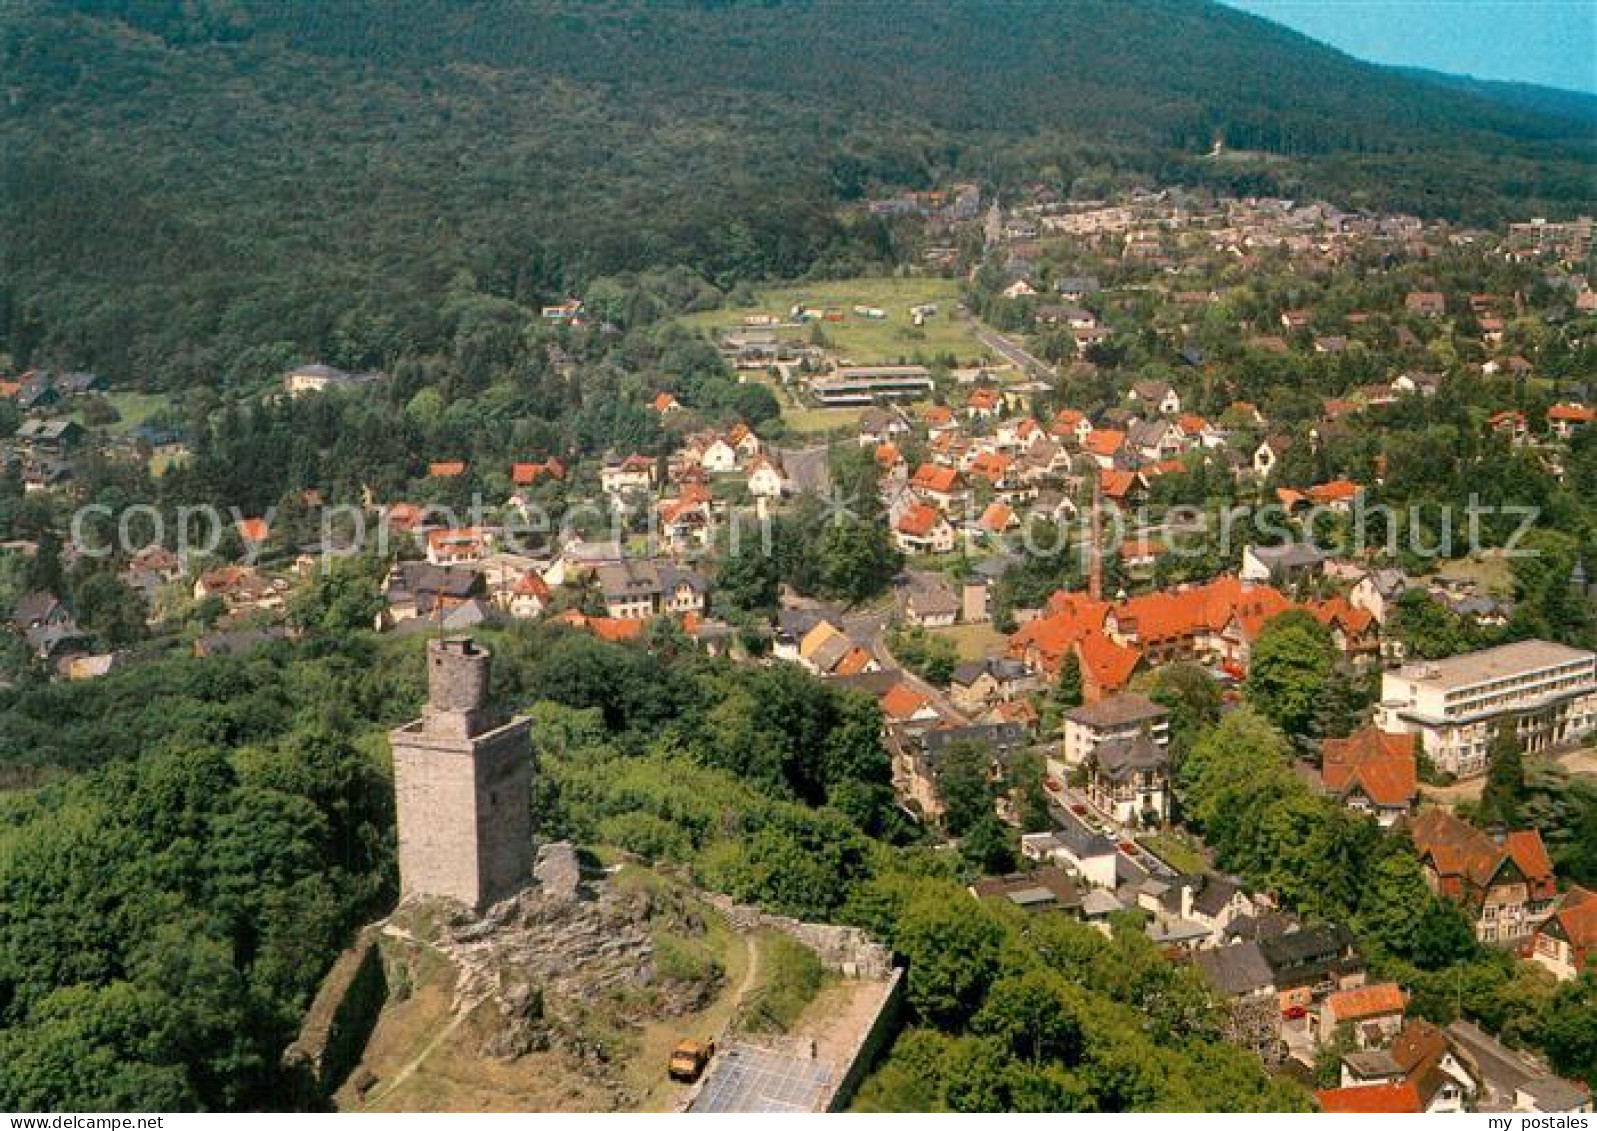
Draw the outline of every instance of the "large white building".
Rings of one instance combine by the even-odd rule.
[[[1501,719],[1513,719],[1524,751],[1531,753],[1555,749],[1577,742],[1597,728],[1597,654],[1547,641],[1529,640],[1441,660],[1414,663],[1384,674],[1377,724],[1385,732],[1420,734],[1424,751],[1438,767],[1461,777],[1478,776],[1486,771],[1488,749]]]
[[[1130,740],[1144,733],[1162,749],[1169,742],[1169,713],[1164,707],[1141,695],[1127,693],[1112,696],[1074,708],[1063,717],[1063,740],[1060,748],[1062,767],[1050,767],[1057,777],[1064,778],[1068,773],[1083,764],[1091,751],[1106,742]]]

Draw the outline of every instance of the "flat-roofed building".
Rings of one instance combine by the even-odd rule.
[[[1441,660],[1410,664],[1384,675],[1377,725],[1386,732],[1418,734],[1426,753],[1438,767],[1461,777],[1479,776],[1487,769],[1487,752],[1500,721],[1513,720],[1523,751],[1533,753],[1557,749],[1583,740],[1597,725],[1597,654],[1548,641],[1528,640]]]
[[[831,374],[813,378],[809,384],[810,391],[819,402],[827,406],[869,404],[879,399],[902,398],[916,399],[929,395],[935,388],[929,369],[919,365],[872,366],[840,367]]]

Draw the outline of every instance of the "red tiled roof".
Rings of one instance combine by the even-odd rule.
[[[1075,649],[1084,674],[1101,695],[1117,693],[1127,685],[1142,659],[1142,653],[1139,649],[1118,645],[1101,633],[1088,633],[1076,642]]]
[[[1054,434],[1062,436],[1073,435],[1080,424],[1085,418],[1085,414],[1076,409],[1063,408],[1056,413],[1051,424],[1050,429]]]
[[[1345,990],[1336,991],[1326,996],[1325,1005],[1337,1023],[1353,1022],[1401,1012],[1406,1008],[1406,999],[1400,986],[1394,982],[1386,982]]]
[[[438,529],[429,531],[427,535],[428,545],[435,549],[454,544],[467,545],[479,548],[484,542],[484,534],[480,529],[473,527],[466,528]]]
[[[1597,409],[1577,404],[1556,404],[1547,409],[1547,420],[1557,420],[1584,423],[1589,423],[1597,420]]]
[[[519,578],[514,587],[514,593],[535,596],[540,600],[546,602],[551,599],[552,593],[547,583],[536,572],[528,572]]]
[[[1419,1114],[1422,1110],[1417,1088],[1411,1083],[1406,1081],[1401,1083],[1371,1085],[1316,1091],[1316,1097],[1324,1113],[1350,1114],[1396,1113],[1407,1114]]]
[[[1308,488],[1307,495],[1316,502],[1325,503],[1353,500],[1361,489],[1359,485],[1343,478]]]
[[[859,674],[867,668],[871,660],[870,654],[862,648],[855,646],[837,663],[833,673],[838,676],[845,676]]]
[[[1579,950],[1597,947],[1597,894],[1579,886],[1574,886],[1565,895],[1558,909],[1552,917],[1561,926],[1566,937],[1572,946]]]
[[[453,478],[464,474],[467,465],[462,461],[442,461],[429,464],[428,475],[434,478]]]
[[[1104,456],[1111,456],[1118,452],[1125,442],[1126,435],[1124,431],[1112,429],[1095,429],[1087,438],[1084,445],[1087,451],[1095,455]]]
[[[1409,830],[1421,859],[1428,857],[1448,894],[1473,897],[1489,888],[1504,865],[1511,861],[1524,873],[1533,898],[1550,898],[1554,889],[1554,878],[1546,852],[1536,829],[1510,833],[1504,844],[1499,844],[1485,833],[1443,809],[1426,809],[1411,820]]]
[[[1002,453],[984,452],[977,455],[970,465],[970,473],[994,483],[1005,477],[1013,466],[1012,458]]]
[[[904,459],[896,443],[888,442],[878,446],[875,451],[875,459],[878,465],[884,469],[894,467]]]
[[[910,718],[929,702],[927,698],[904,683],[895,683],[882,697],[880,701],[882,711],[888,718],[901,720]]]
[[[1411,804],[1417,795],[1417,769],[1414,735],[1388,734],[1366,727],[1345,739],[1326,738],[1322,748],[1322,778],[1326,789],[1343,796],[1358,788],[1373,804],[1384,807],[1402,807]]]
[[[1008,505],[1001,502],[993,502],[985,510],[979,520],[979,524],[983,529],[993,533],[1001,533],[1008,529],[1014,523],[1014,512]]]
[[[1116,501],[1126,499],[1136,487],[1143,485],[1141,478],[1136,472],[1111,469],[1100,469],[1099,479],[1101,491],[1105,497]],[[1093,433],[1095,437],[1102,433]]]
[[[551,459],[545,462],[522,462],[512,464],[511,472],[513,484],[524,486],[533,484],[545,476],[558,479],[564,477],[564,467],[557,459]]]
[[[1000,399],[997,391],[989,388],[982,388],[974,391],[969,398],[970,407],[983,410],[997,407]]]
[[[1553,866],[1538,829],[1510,831],[1506,836],[1504,846],[1512,859],[1534,886],[1538,880],[1544,879],[1550,882],[1553,876]]]
[[[956,490],[958,482],[958,474],[954,469],[932,464],[922,464],[912,476],[911,485],[914,488],[944,493]]]
[[[617,643],[640,639],[646,622],[641,620],[621,619],[605,617],[588,617],[576,610],[570,610],[553,618],[555,623],[565,624],[610,642]]]
[[[252,543],[264,542],[269,537],[269,526],[265,518],[256,517],[237,520],[236,528],[240,536],[245,542]]]
[[[922,503],[916,503],[907,508],[897,523],[897,528],[900,532],[913,537],[925,537],[935,528],[941,519],[940,513],[932,506]]]

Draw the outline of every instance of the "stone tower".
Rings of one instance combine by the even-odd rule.
[[[531,754],[527,718],[506,720],[486,706],[491,655],[467,636],[431,640],[428,645],[429,700],[422,718],[391,732],[398,829],[401,895],[447,896],[480,911],[530,883],[533,854],[531,819]]]

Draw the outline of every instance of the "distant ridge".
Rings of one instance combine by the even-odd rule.
[[[1427,83],[1480,96],[1509,107],[1551,117],[1560,117],[1597,129],[1597,94],[1527,83],[1482,79],[1419,68],[1393,67],[1396,72]]]
[[[184,0],[36,0],[0,6],[0,351],[61,356],[117,374],[181,371],[199,381],[259,349],[261,372],[271,372],[286,343],[313,343],[318,356],[335,333],[431,340],[440,298],[455,279],[526,304],[558,301],[600,276],[678,268],[726,289],[742,280],[854,271],[891,253],[892,237],[845,209],[873,195],[970,179],[1001,192],[1041,179],[1068,193],[1136,183],[1183,183],[1484,223],[1586,212],[1597,193],[1597,147],[1584,101],[1493,84],[1458,84],[1366,64],[1266,20],[1204,0],[787,0],[637,0]],[[1218,139],[1230,159],[1205,160]]]

